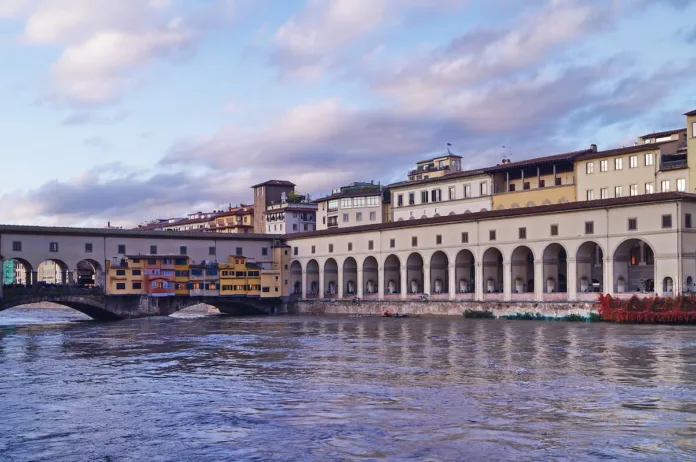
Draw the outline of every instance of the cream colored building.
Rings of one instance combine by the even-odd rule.
[[[331,195],[313,201],[317,204],[317,218],[316,229],[321,230],[381,223],[390,221],[388,204],[384,197],[384,190],[379,184],[369,183],[355,183],[339,188],[333,191]]]
[[[696,195],[672,192],[589,202],[562,203],[549,206],[501,210],[349,228],[339,233],[329,230],[286,237],[293,250],[290,276],[292,291],[298,297],[308,298],[421,299],[427,294],[430,299],[482,301],[553,301],[596,300],[597,291],[621,296],[663,294],[674,294],[693,289],[696,276],[696,232],[692,229],[696,206]]]
[[[686,136],[687,150],[691,155],[692,157],[696,157],[696,110],[684,114],[687,118],[687,132]],[[692,160],[689,164],[689,184],[693,185],[690,191],[696,190],[696,160]]]

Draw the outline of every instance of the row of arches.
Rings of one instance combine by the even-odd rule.
[[[55,285],[65,285],[92,286],[103,285],[103,273],[102,266],[95,260],[88,259],[78,262],[73,269],[62,260],[56,259],[45,260],[37,265],[33,265],[25,259],[10,259],[2,262],[2,284],[6,286],[30,286],[38,284]]]
[[[582,243],[570,263],[566,249],[561,243],[551,243],[537,256],[529,246],[519,246],[511,252],[506,262],[500,249],[496,247],[485,249],[479,263],[470,249],[461,249],[452,261],[444,251],[436,251],[426,262],[420,252],[413,252],[406,256],[388,255],[380,265],[376,257],[368,255],[360,265],[354,257],[347,257],[340,266],[336,259],[328,258],[321,266],[316,259],[309,260],[304,269],[298,260],[291,264],[292,295],[304,297],[407,296],[453,296],[479,293],[485,296],[505,293],[507,284],[514,299],[516,294],[566,294],[572,290],[579,294],[606,293],[648,293],[656,291],[655,282],[654,253],[650,245],[639,239],[631,239],[621,244],[614,253],[611,263],[612,281],[605,281],[606,263],[601,246],[593,241]],[[671,277],[662,281],[662,291],[667,292],[674,290]]]

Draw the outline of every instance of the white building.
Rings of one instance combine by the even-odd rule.
[[[368,224],[375,224],[390,221],[388,193],[378,184],[370,183],[356,183],[333,190],[331,195],[315,200],[318,207],[317,214],[317,230],[336,228],[343,228]]]

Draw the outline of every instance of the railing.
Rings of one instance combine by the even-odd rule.
[[[13,286],[11,285],[3,286],[3,297],[14,296],[47,296],[70,295],[103,295],[104,291],[102,287],[96,286],[92,287],[88,287],[73,285],[53,285],[38,284],[30,286]]]
[[[421,168],[412,170],[407,174],[410,176],[416,175],[418,174],[434,172],[438,171],[449,170],[451,166],[447,165],[448,166],[438,167],[432,166],[434,167]]]
[[[667,170],[674,169],[683,168],[687,167],[687,159],[678,159],[680,160],[661,161],[660,166],[661,170]]]

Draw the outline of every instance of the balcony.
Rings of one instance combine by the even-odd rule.
[[[451,170],[449,165],[441,167],[431,166],[429,166],[424,168],[420,168],[412,170],[407,174],[410,176],[421,174],[435,172]]]
[[[686,168],[688,167],[687,159],[679,159],[677,160],[665,160],[661,161],[660,166],[660,171],[665,171]]]

